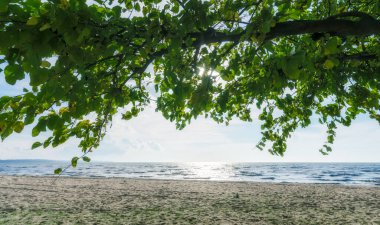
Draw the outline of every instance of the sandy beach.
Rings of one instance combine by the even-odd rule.
[[[336,185],[298,184],[280,184],[241,182],[184,181],[152,180],[124,179],[120,178],[71,178],[61,177],[53,184],[54,178],[42,177],[0,176],[0,224],[126,224],[260,224],[380,224],[380,188]]]

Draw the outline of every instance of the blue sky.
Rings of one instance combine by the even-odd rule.
[[[99,148],[90,155],[93,160],[98,161],[148,162],[192,162],[196,161],[209,162],[336,162],[380,162],[380,128],[378,123],[363,116],[359,117],[350,127],[338,127],[336,142],[333,146],[333,152],[324,157],[318,150],[324,144],[326,136],[324,127],[316,123],[305,129],[298,129],[288,143],[288,149],[284,157],[274,156],[265,151],[257,150],[255,146],[260,137],[260,123],[256,120],[250,123],[235,120],[228,126],[218,124],[211,120],[200,118],[181,131],[176,130],[174,124],[164,119],[160,113],[155,112],[155,108],[152,104],[138,117],[128,121],[121,120],[119,115],[115,118],[112,126]],[[21,134],[14,134],[0,144],[0,159],[44,159],[69,160],[74,156],[81,154],[77,147],[78,141],[72,140],[55,149],[51,148],[34,150],[30,148],[33,142],[43,140],[43,137],[31,138],[31,127],[27,127]],[[17,94],[21,91],[23,86],[27,85],[27,81],[18,82],[14,87],[6,84],[3,73],[0,73],[0,96]]]

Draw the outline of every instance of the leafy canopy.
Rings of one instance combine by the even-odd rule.
[[[199,116],[210,117],[219,123],[228,123],[233,117],[249,122],[255,113],[262,122],[262,138],[257,147],[263,149],[268,143],[270,153],[282,155],[286,149],[286,142],[296,128],[310,125],[312,116],[318,118],[320,123],[327,126],[327,142],[321,150],[324,154],[330,151],[338,123],[348,127],[358,114],[364,113],[379,121],[380,77],[380,1],[358,1],[338,0],[321,1],[257,0],[221,1],[175,0],[162,1],[156,0],[97,0],[93,1],[77,0],[0,0],[0,61],[6,83],[13,85],[22,80],[30,81],[22,94],[14,96],[1,96],[0,101],[0,133],[3,140],[14,132],[21,132],[26,125],[33,126],[32,137],[49,130],[50,137],[43,141],[34,143],[31,148],[57,146],[74,137],[81,139],[79,146],[85,154],[98,146],[114,116],[118,112],[122,112],[125,121],[136,117],[152,99],[151,87],[155,89],[157,111],[181,129]],[[72,161],[74,167],[80,157],[74,157]],[[82,159],[89,162],[88,156]]]

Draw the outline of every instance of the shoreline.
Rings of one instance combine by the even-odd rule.
[[[62,176],[74,177],[73,176],[97,178],[112,177],[123,177],[136,179],[191,180],[231,181],[236,182],[247,181],[252,182],[285,183],[335,184],[342,184],[352,186],[380,186],[380,164],[367,163],[351,164],[344,163],[342,164],[319,163],[315,164],[305,163],[229,163],[153,163],[94,163],[86,164],[82,163],[75,169],[68,169]],[[40,161],[19,161],[15,161],[0,163],[0,176],[2,175],[54,176],[54,170],[59,167],[65,167],[62,163],[48,161],[44,162]]]
[[[135,180],[140,180],[144,181],[148,180],[157,181],[172,181],[177,182],[186,181],[205,182],[228,183],[240,183],[257,184],[278,185],[276,184],[283,185],[322,185],[322,186],[326,185],[347,187],[370,188],[379,188],[380,190],[380,185],[374,184],[364,184],[340,183],[336,182],[336,183],[331,182],[331,183],[325,182],[327,183],[309,182],[308,183],[302,182],[288,182],[280,181],[282,182],[274,181],[261,181],[239,180],[227,180],[205,179],[191,179],[193,178],[185,179],[178,179],[172,178],[174,179],[162,178],[150,178],[138,177],[134,178],[128,177],[120,177],[92,176],[65,176],[63,175],[58,177],[57,175],[4,175],[0,174],[0,180],[2,176],[3,177],[10,177],[33,178],[37,178],[60,179],[84,179],[89,180],[94,179],[94,180],[98,179]]]
[[[57,178],[46,176],[0,176],[0,224],[137,224],[267,224],[380,224],[380,188],[376,187],[349,186],[338,184],[311,184],[234,181],[176,180],[117,178],[101,178],[59,177],[53,186],[52,182]]]

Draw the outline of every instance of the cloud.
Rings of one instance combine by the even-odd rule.
[[[336,142],[333,146],[333,152],[326,156],[321,155],[318,150],[323,144],[326,138],[325,129],[322,125],[315,124],[305,129],[298,129],[288,143],[288,149],[284,157],[270,155],[267,151],[260,151],[254,148],[260,137],[259,122],[250,123],[240,122],[233,123],[229,126],[218,124],[210,120],[200,118],[181,131],[176,130],[174,124],[166,120],[150,106],[138,117],[128,121],[121,120],[121,116],[117,116],[99,148],[89,155],[95,161],[184,161],[188,162],[193,161],[258,162],[346,162],[361,161],[375,162],[380,160],[379,144],[377,140],[380,135],[380,130],[377,123],[369,120],[364,117],[360,118],[349,127],[338,127]],[[0,145],[0,159],[13,159],[28,158],[69,160],[76,155],[80,155],[80,151],[77,147],[78,140],[71,140],[56,149],[30,150],[31,143],[44,138],[32,138],[29,126],[22,134],[13,135]]]

